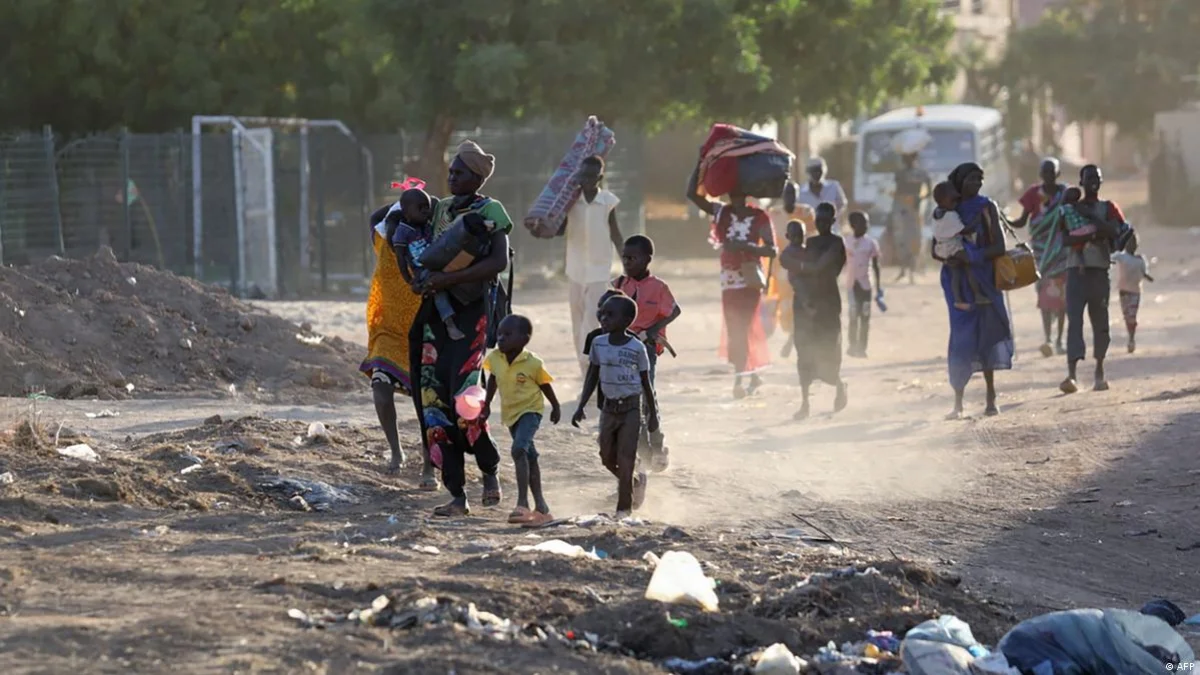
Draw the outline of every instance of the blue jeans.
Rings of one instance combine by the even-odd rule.
[[[535,446],[534,439],[542,420],[542,414],[532,412],[523,414],[509,429],[513,440],[512,453],[514,460],[524,457],[530,460],[536,460],[539,456]]]

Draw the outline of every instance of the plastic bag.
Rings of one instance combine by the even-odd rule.
[[[594,551],[588,551],[577,545],[571,544],[559,539],[553,539],[531,546],[525,545],[521,546],[517,546],[514,550],[518,552],[543,552],[571,558],[585,558],[595,560],[600,560],[599,555]]]
[[[757,153],[738,157],[738,183],[739,191],[750,197],[773,199],[782,199],[785,186],[789,178],[792,158],[787,155],[775,153]]]
[[[807,666],[806,662],[796,656],[783,643],[776,643],[765,650],[760,657],[753,671],[754,675],[798,675],[803,667]]]
[[[645,594],[646,599],[675,604],[688,604],[700,607],[706,611],[718,611],[718,599],[714,590],[714,581],[705,575],[698,560],[692,554],[681,551],[669,551],[662,556],[651,578]]]

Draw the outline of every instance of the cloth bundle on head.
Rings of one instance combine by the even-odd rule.
[[[484,183],[490,178],[494,170],[495,164],[495,156],[484,152],[478,144],[470,140],[465,140],[457,148],[456,155],[472,172],[481,177]]]
[[[777,199],[782,196],[794,155],[788,148],[776,140],[727,124],[714,124],[700,152],[697,187],[702,195],[717,196],[740,191],[748,196]]]
[[[581,193],[581,188],[575,177],[583,161],[590,156],[605,157],[615,145],[614,133],[595,116],[590,116],[525,217],[524,225],[537,238],[551,238],[563,234],[566,215]]]

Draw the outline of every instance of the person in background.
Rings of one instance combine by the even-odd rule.
[[[561,408],[551,383],[553,379],[546,370],[542,359],[527,349],[533,330],[532,322],[525,316],[513,314],[501,320],[497,333],[497,346],[484,361],[484,371],[492,375],[488,380],[486,399],[480,416],[486,420],[490,415],[492,402],[498,391],[500,396],[502,421],[513,437],[511,454],[515,465],[518,495],[516,507],[507,519],[509,523],[532,527],[544,525],[554,519],[543,495],[540,467],[534,438],[541,425],[545,401],[551,404],[550,421],[557,425],[561,417]],[[534,499],[534,510],[530,510],[528,498],[531,491]]]
[[[360,371],[370,379],[375,408],[390,451],[389,472],[397,472],[405,462],[405,456],[399,441],[395,400],[396,391],[408,397],[412,390],[409,361],[409,333],[422,301],[406,281],[390,241],[399,222],[396,218],[388,219],[388,214],[403,209],[398,201],[374,212],[370,219],[373,246],[376,256],[376,264],[371,283],[366,309],[366,318],[368,331],[367,356],[360,366]],[[418,210],[409,215],[415,221],[427,220],[431,213]],[[436,490],[436,481],[431,485]]]
[[[615,280],[612,286],[635,301],[638,307],[637,317],[629,329],[647,346],[651,385],[655,384],[657,359],[665,352],[666,327],[683,313],[666,282],[651,273],[649,268],[654,254],[654,242],[644,235],[636,235],[629,238],[625,244],[622,259],[625,274]],[[662,431],[648,432],[642,436],[642,444],[649,452],[649,464],[654,471],[662,471],[667,468],[669,461]],[[661,426],[661,409],[659,415]]]
[[[585,336],[597,326],[594,312],[611,279],[613,252],[620,254],[624,244],[615,211],[621,200],[613,193],[601,187],[605,167],[603,159],[592,155],[582,161],[576,179],[581,188],[581,194],[569,211],[564,222],[566,245],[565,273],[569,282],[569,301],[574,339],[577,353],[581,352]],[[579,362],[581,373],[586,374],[588,362],[581,358]]]
[[[922,216],[924,199],[931,194],[933,186],[930,176],[918,163],[918,153],[901,155],[902,167],[894,173],[895,187],[893,197],[893,203],[888,224],[894,252],[900,271],[896,280],[901,281],[907,273],[911,284],[915,281],[914,276],[917,267],[922,238]]]
[[[838,281],[846,262],[846,251],[843,238],[832,232],[837,214],[832,204],[822,203],[816,209],[817,236],[809,238],[801,249],[795,238],[788,248],[789,255],[779,261],[788,271],[795,288],[795,319],[794,338],[797,344],[797,367],[802,393],[802,406],[793,418],[797,420],[807,419],[810,413],[809,393],[812,382],[820,380],[836,387],[834,413],[839,412],[847,406],[847,386],[840,376],[841,356],[841,297]]]
[[[878,243],[867,234],[869,227],[869,216],[861,210],[849,213],[849,222],[854,235],[846,242],[847,270],[847,291],[851,307],[849,322],[847,356],[867,359],[867,350],[872,300],[884,297],[881,283],[880,252]],[[872,272],[874,280],[874,298],[872,292]]]
[[[793,301],[793,287],[789,279],[789,272],[780,265],[774,265],[774,286],[778,290],[779,300],[777,326],[785,335],[784,344],[780,353],[780,358],[786,359],[790,357],[795,344],[793,333],[794,326]],[[797,204],[794,210],[796,218],[786,224],[786,228],[790,230],[795,222],[805,236],[816,233],[815,226],[815,209],[805,204]],[[786,242],[792,240],[784,234]]]
[[[1138,323],[1137,318],[1143,287],[1143,280],[1153,282],[1153,278],[1149,273],[1149,263],[1145,257],[1138,254],[1139,242],[1135,233],[1129,237],[1124,251],[1114,254],[1113,259],[1117,267],[1117,284],[1119,292],[1119,300],[1128,335],[1127,352],[1133,354],[1136,349],[1136,331]]]
[[[1064,395],[1078,392],[1076,373],[1078,362],[1086,358],[1086,344],[1082,333],[1085,310],[1093,329],[1093,351],[1096,361],[1093,390],[1104,391],[1110,389],[1105,377],[1104,363],[1110,343],[1109,308],[1111,287],[1110,270],[1113,252],[1121,248],[1118,242],[1122,231],[1128,228],[1122,211],[1114,202],[1099,200],[1099,192],[1104,180],[1099,166],[1088,164],[1081,169],[1080,180],[1083,196],[1074,209],[1095,226],[1094,230],[1080,236],[1072,236],[1065,218],[1060,225],[1064,243],[1069,249],[1067,256],[1068,271],[1066,292],[1067,302],[1067,347],[1068,375],[1059,386]]]
[[[1029,227],[1029,238],[1032,251],[1039,262],[1041,277],[1036,284],[1037,306],[1041,314],[1045,340],[1040,349],[1043,357],[1050,357],[1053,353],[1064,354],[1063,337],[1066,312],[1066,250],[1062,247],[1060,229],[1054,226],[1054,213],[1064,202],[1068,187],[1060,181],[1061,172],[1059,159],[1048,157],[1042,160],[1039,171],[1041,183],[1029,187],[1019,199],[1023,213],[1011,224],[1016,228]],[[1052,344],[1052,329],[1057,323],[1057,332]]]
[[[618,480],[618,499],[615,516],[619,519],[627,517],[644,502],[648,478],[644,472],[635,473],[639,440],[641,433],[641,400],[644,395],[648,407],[647,426],[653,432],[658,430],[657,403],[649,374],[649,360],[644,344],[629,334],[628,330],[637,316],[637,304],[628,296],[616,295],[606,301],[600,312],[600,323],[605,332],[593,341],[590,352],[590,366],[572,423],[577,429],[585,417],[585,408],[592,394],[599,388],[604,394],[605,399],[600,418],[599,444],[602,463]]]
[[[798,204],[806,205],[815,210],[820,203],[828,203],[832,205],[840,218],[848,204],[847,198],[843,188],[837,180],[825,178],[828,168],[824,159],[820,157],[813,157],[806,163],[806,169],[809,179],[800,186],[796,198]]]

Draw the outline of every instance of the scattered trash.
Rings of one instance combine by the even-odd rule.
[[[441,551],[436,546],[422,545],[414,545],[410,548],[417,552],[432,555],[440,555]]]
[[[281,493],[281,497],[294,506],[308,505],[309,508],[301,508],[301,510],[309,510],[324,511],[328,510],[338,503],[354,503],[358,501],[347,491],[330,485],[321,481],[279,477],[274,477],[266,480],[258,484],[258,488],[264,491]],[[293,497],[300,497],[297,502]]]
[[[602,557],[595,549],[588,551],[579,546],[557,539],[551,539],[533,546],[527,545],[517,546],[514,550],[518,552],[544,552],[571,558],[586,558],[599,561]]]
[[[188,338],[185,337],[180,339],[178,343],[180,348],[188,351],[192,350],[193,346],[192,341]]]
[[[698,606],[706,611],[718,611],[718,599],[714,590],[715,582],[705,575],[699,562],[692,554],[682,551],[668,551],[661,558],[653,573],[645,594],[646,599],[675,604],[689,604]]]
[[[1158,530],[1154,528],[1149,529],[1141,530],[1133,530],[1125,532],[1125,536],[1130,537],[1139,537],[1159,534]]]
[[[1115,503],[1114,504],[1115,507],[1128,507],[1133,505],[1133,502],[1130,500],[1122,500]]]
[[[783,643],[776,643],[765,650],[759,658],[753,671],[754,675],[798,675],[802,669],[807,669],[808,663],[796,656]]]
[[[327,442],[329,439],[329,432],[323,423],[315,422],[309,425],[306,433],[306,437],[310,443],[323,442]]]
[[[872,566],[860,571],[855,566],[824,572],[812,573],[796,586],[800,587],[824,580],[851,578],[858,576],[880,576],[879,570]]]
[[[1193,626],[1200,626],[1200,614],[1196,614],[1188,618],[1184,621],[1184,625]]]
[[[652,570],[656,568],[659,565],[660,561],[659,557],[654,553],[652,551],[648,551],[643,555],[642,560],[648,564]]]
[[[297,333],[295,337],[297,341],[304,345],[313,346],[319,346],[324,340],[324,336],[315,334],[311,335],[307,335],[302,333]]]
[[[95,462],[99,460],[97,453],[87,444],[77,444],[64,448],[58,448],[57,453],[62,456],[89,462]]]
[[[125,386],[126,391],[130,393],[132,393],[135,389],[135,385],[132,383],[127,383]]]
[[[667,620],[669,624],[677,628],[683,629],[688,627],[689,623],[687,619],[683,618],[673,618],[668,614]]]
[[[137,280],[135,277],[131,276],[126,279],[126,281],[132,286],[136,286],[137,284]]]
[[[901,641],[894,635],[892,631],[881,631],[867,630],[867,642],[873,645],[884,652],[895,653],[899,652]]]
[[[11,472],[0,473],[0,485],[9,485],[15,483],[15,475]]]
[[[676,657],[672,657],[662,663],[662,668],[679,675],[705,675],[709,673],[728,672],[728,666],[726,662],[710,657],[700,660],[689,660]]]
[[[1145,615],[1158,617],[1173,627],[1183,623],[1187,618],[1183,611],[1176,605],[1172,602],[1162,598],[1149,601],[1140,609],[1140,613]]]
[[[118,417],[121,413],[107,409],[102,410],[102,411],[94,413],[85,413],[85,416],[90,419],[94,419],[113,418]]]
[[[185,475],[191,473],[198,470],[202,467],[202,464],[194,464],[189,466],[182,469],[179,473]]]

